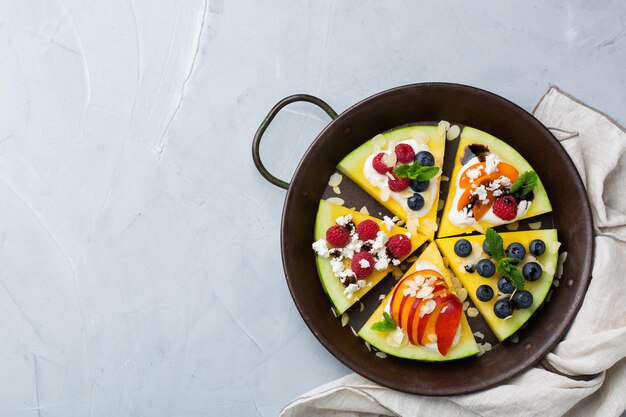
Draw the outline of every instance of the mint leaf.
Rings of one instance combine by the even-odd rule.
[[[538,182],[538,178],[537,174],[533,171],[526,171],[519,176],[515,182],[511,187],[510,192],[514,193],[518,192],[519,195],[524,196],[530,193],[536,186]]]
[[[523,289],[525,281],[522,275],[517,268],[520,261],[519,259],[506,257],[500,260],[497,266],[497,271],[501,273],[514,287],[518,291]]]
[[[485,238],[487,242],[487,246],[489,251],[494,259],[497,261],[499,261],[506,256],[504,256],[503,240],[501,236],[492,228],[488,228],[486,231]]]
[[[422,181],[426,181],[436,176],[439,171],[439,167],[435,166],[422,166],[417,162],[412,162],[414,163],[401,165],[395,168],[394,171],[395,175],[401,178],[408,178],[412,180]]]
[[[374,323],[371,327],[372,330],[383,332],[388,332],[396,330],[397,326],[390,315],[386,312],[383,312],[383,320],[379,322]]]

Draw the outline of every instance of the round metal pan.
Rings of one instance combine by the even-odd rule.
[[[384,386],[405,392],[424,395],[455,395],[481,390],[502,382],[539,362],[564,335],[579,309],[591,278],[593,255],[593,235],[591,211],[582,182],[572,162],[563,148],[548,130],[529,113],[502,97],[478,88],[448,83],[422,83],[393,88],[370,97],[356,104],[338,116],[326,103],[314,97],[302,95],[288,97],[277,104],[264,121],[254,140],[253,153],[256,166],[265,178],[287,190],[282,217],[281,247],[284,272],[293,300],[306,324],[319,341],[340,361],[359,374]],[[545,185],[553,207],[552,219],[568,257],[564,267],[563,280],[569,283],[555,289],[550,300],[526,328],[518,332],[519,343],[503,342],[484,355],[456,361],[428,363],[392,357],[378,358],[333,315],[317,274],[314,254],[311,247],[318,204],[327,187],[328,178],[335,171],[337,163],[357,147],[375,135],[403,125],[440,120],[475,127],[502,139],[522,154],[537,172]],[[281,108],[294,101],[308,101],[322,107],[333,119],[314,141],[300,161],[290,184],[280,181],[267,172],[259,157],[259,144],[266,127]]]

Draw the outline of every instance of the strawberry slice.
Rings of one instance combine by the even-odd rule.
[[[451,347],[457,331],[461,317],[462,309],[462,304],[458,298],[455,297],[447,302],[437,318],[435,329],[435,333],[437,337],[438,349],[441,355],[445,356]]]

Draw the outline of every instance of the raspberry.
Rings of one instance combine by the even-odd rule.
[[[372,162],[373,168],[379,173],[383,175],[390,171],[391,171],[392,167],[387,166],[382,160],[382,158],[386,155],[383,153],[378,153],[374,158]]]
[[[517,203],[514,197],[510,196],[505,196],[495,200],[492,209],[494,214],[498,217],[502,219],[507,221],[512,220],[516,217],[517,213]]]
[[[391,191],[398,192],[400,192],[406,189],[410,184],[410,179],[408,178],[400,178],[395,175],[395,173],[391,172],[391,176],[392,175],[394,179],[389,178],[388,181],[388,185]]]
[[[413,162],[415,155],[413,148],[409,144],[403,143],[405,144],[399,144],[395,146],[395,152],[397,156],[397,161],[400,163],[408,163]]]
[[[374,269],[375,262],[373,256],[367,252],[359,252],[355,254],[351,262],[351,269],[359,280],[367,277],[371,275]]]
[[[397,234],[390,237],[387,243],[387,247],[393,256],[398,259],[407,256],[411,252],[412,246],[411,241],[406,235],[402,234]]]
[[[356,230],[359,237],[362,241],[372,240],[375,239],[377,234],[380,229],[377,223],[372,220],[368,219],[358,224]]]
[[[346,227],[339,225],[334,225],[327,229],[326,234],[326,239],[329,244],[334,247],[344,247],[350,240],[350,234]]]

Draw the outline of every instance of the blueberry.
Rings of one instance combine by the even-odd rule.
[[[423,181],[411,180],[410,182],[410,186],[413,191],[418,192],[422,192],[429,188],[429,181]]]
[[[541,277],[542,273],[542,267],[536,262],[529,262],[524,265],[522,269],[522,273],[525,279],[529,281],[536,281]]]
[[[531,241],[529,245],[529,252],[534,256],[538,256],[542,255],[545,251],[546,250],[546,246],[544,242],[543,241],[539,239],[534,239],[536,240]]]
[[[476,269],[477,273],[481,276],[487,278],[493,276],[496,270],[495,266],[491,260],[485,259],[481,259],[477,264]]]
[[[529,291],[523,290],[515,293],[513,297],[512,296],[512,301],[513,305],[517,308],[522,308],[522,309],[530,307],[533,303],[533,295]]]
[[[519,259],[523,259],[526,253],[525,249],[523,245],[517,242],[514,242],[509,245],[506,249],[506,255],[509,257]]]
[[[512,315],[513,313],[513,306],[509,300],[498,300],[494,305],[494,312],[497,317],[503,319]]]
[[[472,246],[471,244],[468,240],[464,239],[460,239],[455,243],[454,247],[454,251],[458,256],[462,257],[466,257],[470,255],[472,251]]]
[[[499,291],[505,294],[509,294],[513,292],[514,291],[514,287],[513,286],[506,278],[503,277],[499,279],[497,284],[498,286]]]
[[[488,285],[482,285],[477,288],[476,292],[476,296],[479,300],[484,302],[488,301],[492,299],[494,295],[494,292],[492,288]]]
[[[414,195],[408,199],[407,203],[409,208],[415,211],[419,210],[423,207],[425,203],[424,199],[422,195],[418,193],[414,193]]]
[[[414,161],[418,162],[421,166],[432,166],[436,163],[435,162],[434,156],[430,152],[426,151],[421,151],[416,154]]]
[[[484,240],[482,246],[483,250],[488,256],[492,256],[493,255],[489,252],[487,242],[488,241]]]
[[[475,271],[475,265],[473,264],[469,264],[471,265],[465,265],[464,268],[466,272],[470,273],[474,273]]]

